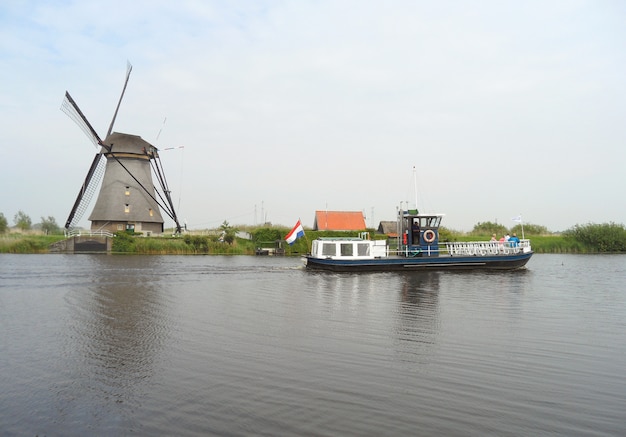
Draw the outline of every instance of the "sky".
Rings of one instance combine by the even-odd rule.
[[[256,225],[264,222],[291,227],[300,219],[305,227],[313,226],[315,210],[363,211],[368,226],[377,227],[380,220],[395,220],[397,208],[416,207],[422,212],[445,213],[444,227],[469,232],[477,222],[494,221],[512,228],[514,216],[556,232],[587,223],[626,223],[626,3],[620,0],[430,1],[297,0],[293,1],[25,1],[0,4],[0,210],[12,226],[15,213],[23,211],[36,223],[51,215],[63,226],[96,150],[78,126],[59,109],[67,89],[98,133],[104,138],[122,89],[128,60],[134,68],[113,130],[138,135],[158,147],[179,219],[191,229],[217,228],[225,221],[232,225]],[[81,223],[87,228],[89,208]]]

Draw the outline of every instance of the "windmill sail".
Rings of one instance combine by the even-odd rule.
[[[176,232],[178,233],[182,232],[182,229],[176,214],[171,196],[171,192],[168,185],[162,166],[160,158],[156,150],[154,154],[155,156],[153,160],[153,170],[157,177],[163,193],[166,198],[167,204],[161,206],[168,215],[168,216],[174,220],[176,227]]]
[[[129,80],[130,74],[132,70],[132,66],[128,61],[127,66],[127,68],[126,77],[122,92],[119,99],[116,109],[108,130],[107,133],[107,137],[112,133],[113,127],[124,95]]]
[[[73,207],[69,215],[64,228],[69,229],[75,227],[84,214],[85,210],[89,204],[98,185],[102,178],[105,169],[106,159],[102,153],[96,154],[85,179],[80,189]]]
[[[75,122],[93,143],[98,148],[101,144],[101,139],[86,118],[67,90],[61,108],[61,110]]]
[[[106,160],[103,154],[104,146],[100,152],[96,154],[80,189],[72,209],[65,224],[65,228],[68,229],[75,227],[82,217],[104,173]],[[69,116],[83,131],[97,148],[103,145],[99,136],[80,109],[67,90],[62,105],[61,110]]]

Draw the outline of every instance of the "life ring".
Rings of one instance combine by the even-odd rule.
[[[436,237],[435,231],[429,229],[425,231],[423,235],[423,238],[426,243],[433,243]]]

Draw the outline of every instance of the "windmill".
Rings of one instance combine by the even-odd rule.
[[[177,218],[157,148],[136,135],[113,132],[113,128],[129,79],[133,66],[128,63],[123,89],[105,138],[101,139],[68,92],[66,91],[61,110],[73,119],[99,150],[93,160],[64,227],[70,231],[81,219],[99,185],[100,189],[92,212],[89,217],[92,231],[130,231],[160,234],[163,230],[164,221],[161,214],[162,209],[175,223],[177,233],[182,232]],[[159,190],[155,189],[152,172],[158,181]]]

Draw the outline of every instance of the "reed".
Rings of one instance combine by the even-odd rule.
[[[65,238],[61,235],[34,235],[12,234],[8,234],[0,236],[0,253],[30,254],[35,253],[48,253],[50,245]]]

